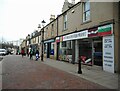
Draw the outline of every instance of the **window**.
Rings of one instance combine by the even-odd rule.
[[[52,24],[51,28],[52,26],[51,31],[51,36],[54,36],[54,24]]]
[[[55,49],[54,48],[54,43],[51,43],[51,50]]]
[[[66,47],[66,41],[63,41],[62,43],[62,47]]]
[[[54,55],[54,43],[55,42],[51,43],[51,47],[50,54],[53,55]]]
[[[38,42],[36,43],[39,43],[39,36],[36,38],[38,38]]]
[[[72,41],[67,41],[67,49],[72,49]]]
[[[45,33],[47,39],[48,37],[48,27],[47,26]]]
[[[90,19],[90,4],[89,0],[85,1],[87,2],[84,2],[83,7],[83,22],[91,20]]]
[[[47,43],[45,43],[44,46],[44,53],[47,53]]]
[[[67,28],[67,14],[65,14],[64,17],[64,30],[68,29]]]

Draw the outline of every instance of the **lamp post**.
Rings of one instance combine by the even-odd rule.
[[[43,60],[43,52],[44,40],[44,26],[46,22],[44,20],[41,22],[43,27],[41,30],[42,38],[42,42],[41,40],[42,44],[42,48],[40,49],[42,49],[41,60],[42,62]]]
[[[78,62],[79,60],[78,67],[78,74],[82,74],[81,65],[81,58],[79,58]]]
[[[28,43],[30,46],[30,34],[28,34]]]

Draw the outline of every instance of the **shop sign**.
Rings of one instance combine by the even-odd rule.
[[[44,41],[44,43],[54,42],[56,40],[52,39],[50,40]]]
[[[106,71],[114,73],[114,36],[107,36],[103,37],[103,69]]]
[[[56,37],[56,42],[60,42],[60,37]]]
[[[110,25],[106,25],[104,26],[98,27],[98,36],[104,36],[112,34],[113,30],[113,24],[108,24]]]
[[[84,30],[86,31],[82,31],[80,32],[74,33],[67,35],[63,36],[63,41],[73,40],[78,39],[87,38],[88,36],[88,30]]]
[[[98,36],[98,27],[94,28],[92,28],[88,30],[88,37],[94,37]]]

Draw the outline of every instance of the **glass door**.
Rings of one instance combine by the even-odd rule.
[[[94,65],[102,66],[102,38],[97,38],[99,39],[95,39],[93,40],[94,52]]]

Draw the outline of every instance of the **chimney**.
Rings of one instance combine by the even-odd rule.
[[[54,20],[55,19],[55,15],[51,15],[50,18],[50,22]]]
[[[71,0],[73,1],[70,3],[75,4],[75,0]]]
[[[68,2],[68,0],[65,0],[65,2]]]

